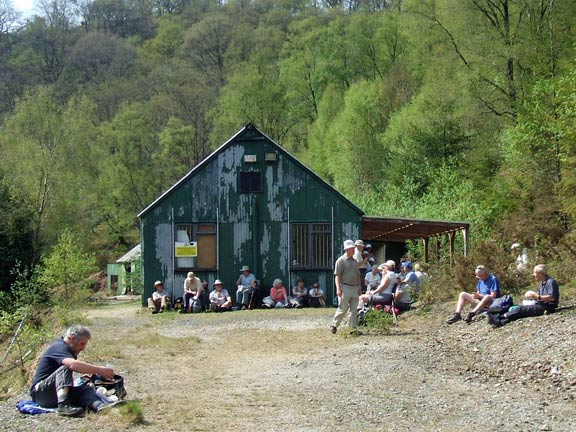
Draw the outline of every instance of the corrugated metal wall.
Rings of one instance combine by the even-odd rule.
[[[255,129],[247,128],[234,139],[210,156],[177,187],[172,189],[141,216],[144,290],[143,303],[151,294],[155,279],[164,280],[166,288],[177,296],[181,295],[185,272],[173,272],[173,242],[174,224],[203,222],[218,223],[218,268],[213,271],[196,271],[197,276],[212,283],[218,277],[233,296],[241,265],[249,265],[265,289],[269,289],[273,280],[278,277],[285,281],[286,286],[294,286],[298,276],[305,277],[307,286],[317,279],[327,294],[328,300],[332,300],[333,284],[332,269],[289,273],[289,223],[321,222],[334,224],[333,238],[334,260],[342,253],[341,245],[345,238],[359,238],[362,213],[347,200]],[[239,171],[259,171],[263,173],[263,193],[240,194],[236,188]],[[265,153],[277,153],[277,161],[265,162]],[[244,155],[256,155],[256,163],[244,163]]]

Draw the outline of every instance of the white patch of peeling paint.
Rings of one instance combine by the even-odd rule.
[[[155,243],[156,257],[160,264],[162,275],[155,275],[151,278],[156,280],[156,279],[164,281],[165,286],[169,291],[173,291],[173,282],[172,278],[173,274],[172,270],[172,246],[171,242],[172,234],[172,225],[168,223],[158,223],[155,228]]]

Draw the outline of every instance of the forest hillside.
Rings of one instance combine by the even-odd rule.
[[[0,0],[0,278],[4,288],[13,281],[12,268],[41,263],[64,240],[93,258],[94,269],[127,251],[139,241],[137,213],[245,124],[255,124],[370,215],[471,221],[473,251],[470,259],[490,265],[491,257],[510,252],[511,242],[520,242],[536,260],[546,262],[564,284],[573,279],[576,241],[573,223],[576,212],[576,56],[576,1],[567,0],[38,0],[35,15],[23,19],[9,0]],[[418,245],[411,245],[413,255],[418,256]]]

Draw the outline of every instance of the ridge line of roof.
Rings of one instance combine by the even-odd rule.
[[[155,199],[147,206],[136,215],[140,218],[151,210],[157,203],[161,201],[174,190],[187,180],[198,170],[212,159],[235,139],[244,132],[249,129],[254,129],[273,144],[277,147],[296,163],[300,165],[304,169],[311,175],[347,202],[350,206],[364,217],[364,211],[359,208],[354,203],[317,174],[294,156],[287,150],[277,143],[254,125],[248,124],[242,128],[216,149],[207,156],[170,187]]]

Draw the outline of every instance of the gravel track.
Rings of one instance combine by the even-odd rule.
[[[106,430],[227,431],[343,431],[358,430],[459,431],[471,428],[486,431],[576,431],[576,378],[574,348],[576,314],[571,306],[551,315],[514,322],[500,329],[491,329],[482,318],[469,325],[461,322],[448,326],[443,323],[453,305],[437,305],[427,314],[412,311],[400,317],[400,326],[388,335],[347,336],[343,328],[335,337],[328,329],[334,309],[243,311],[221,314],[180,315],[169,313],[152,316],[133,303],[91,309],[87,311],[94,339],[80,358],[89,361],[110,361],[125,377],[130,399],[139,401],[145,420],[144,424],[132,425],[116,410],[103,415],[89,415],[82,419],[65,419],[55,415],[27,416],[19,414],[15,408],[16,400],[28,397],[24,392],[0,404],[0,430],[13,431],[43,430],[48,431]]]

